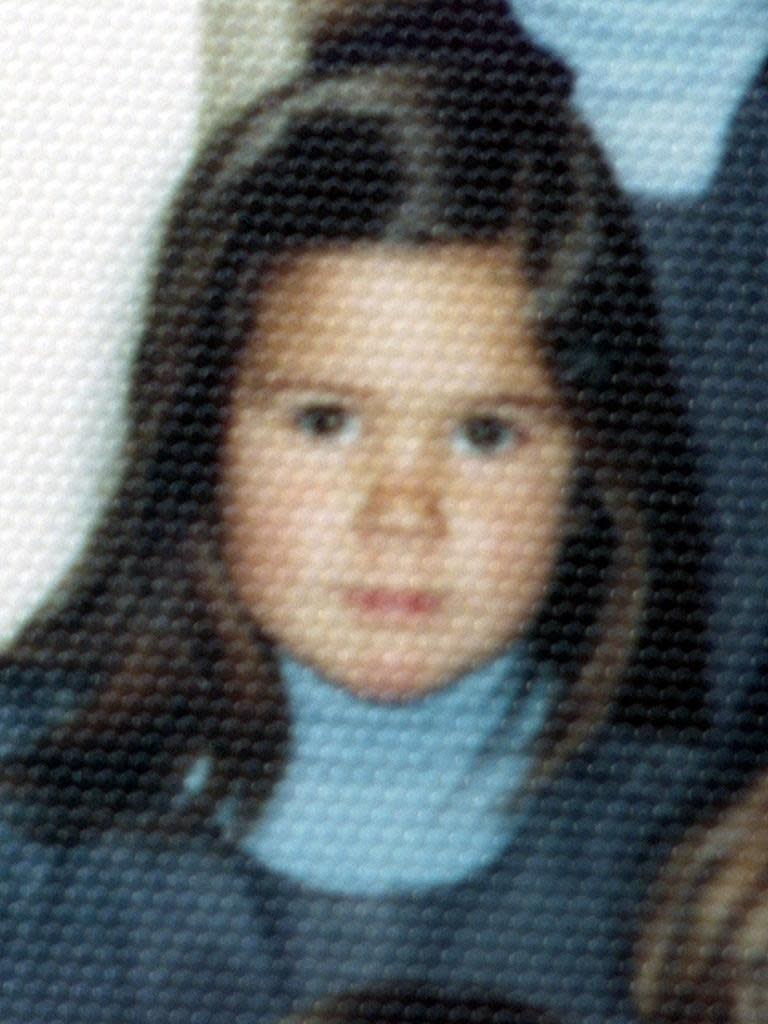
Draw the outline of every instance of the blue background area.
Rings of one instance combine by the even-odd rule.
[[[707,189],[721,156],[728,122],[768,48],[768,4],[763,0],[516,0],[511,6],[535,38],[560,54],[578,72],[576,98],[615,161],[625,185],[634,191],[671,196],[695,195]]]

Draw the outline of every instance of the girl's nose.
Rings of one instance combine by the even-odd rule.
[[[390,477],[373,482],[361,511],[359,526],[366,532],[397,533],[430,536],[439,536],[446,530],[442,507],[435,480],[425,479],[394,479]]]

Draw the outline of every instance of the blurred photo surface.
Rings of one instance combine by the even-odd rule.
[[[7,69],[6,187],[2,443],[0,728],[1,1018],[4,1022],[181,1021],[327,1024],[472,1021],[637,1024],[674,1005],[657,966],[690,907],[683,868],[695,839],[760,768],[766,629],[768,451],[764,272],[768,18],[747,0],[685,18],[677,2],[625,3],[610,26],[598,6],[499,0],[314,0],[303,5],[262,0],[96,8],[8,3],[8,35],[23,58]],[[685,975],[707,1021],[715,998]]]

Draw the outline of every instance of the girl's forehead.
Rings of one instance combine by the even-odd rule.
[[[513,248],[470,244],[412,247],[371,244],[303,253],[288,260],[275,270],[260,293],[254,327],[246,355],[247,365],[264,381],[302,380],[333,383],[354,388],[378,390],[390,383],[396,388],[415,381],[441,380],[444,390],[495,387],[500,380],[546,397],[553,389],[531,317],[532,298]]]
[[[467,316],[466,297],[472,296],[482,300],[492,296],[496,304],[512,292],[517,302],[527,297],[520,256],[513,245],[466,243],[415,245],[372,242],[335,246],[288,255],[279,261],[268,281],[266,291],[260,303],[262,319],[287,300],[291,291],[297,293],[293,308],[310,307],[310,302],[300,300],[305,296],[337,304],[341,302],[351,307],[353,295],[360,312],[371,313],[379,304],[399,297],[429,303],[452,304],[457,315]],[[308,316],[311,307],[302,311]]]

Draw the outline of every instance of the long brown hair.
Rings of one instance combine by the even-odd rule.
[[[121,486],[70,583],[27,627],[9,657],[26,680],[54,671],[74,693],[72,705],[5,774],[66,810],[67,828],[136,820],[187,805],[178,790],[179,770],[203,753],[211,766],[198,800],[201,809],[234,790],[255,801],[265,798],[284,761],[288,722],[272,647],[238,603],[219,557],[218,455],[237,355],[249,335],[265,274],[286,252],[369,239],[420,247],[448,243],[508,244],[522,260],[535,306],[539,338],[580,435],[581,456],[568,532],[549,595],[530,638],[538,660],[550,664],[563,683],[563,696],[541,752],[541,764],[554,767],[612,713],[642,724],[682,729],[700,721],[703,611],[695,473],[681,403],[663,348],[643,257],[623,198],[596,144],[570,103],[571,75],[558,61],[532,43],[509,15],[505,0],[409,0],[363,5],[356,19],[335,20],[318,33],[303,75],[214,133],[179,189],[161,249],[130,397],[130,431]]]

